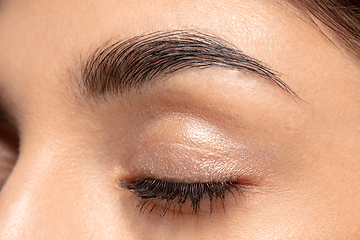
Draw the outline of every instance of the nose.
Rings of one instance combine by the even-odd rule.
[[[1,236],[6,239],[26,239],[34,236],[38,237],[56,233],[65,237],[68,231],[74,234],[79,234],[85,230],[81,230],[81,204],[80,199],[84,202],[84,195],[80,180],[82,176],[81,170],[73,159],[64,157],[64,149],[63,154],[59,153],[59,149],[53,145],[44,143],[45,147],[38,143],[37,149],[32,145],[32,151],[25,150],[20,156],[17,164],[9,178],[0,195],[0,228]]]
[[[122,207],[119,203],[118,193],[116,187],[116,178],[108,168],[99,165],[99,161],[84,152],[84,146],[69,141],[53,141],[48,139],[36,141],[32,139],[31,141],[25,141],[21,148],[21,152],[18,161],[0,194],[0,239],[103,239],[104,235],[108,239],[129,239],[124,237],[126,222],[123,221],[122,212]]]

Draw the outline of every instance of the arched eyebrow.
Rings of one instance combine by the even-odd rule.
[[[286,92],[296,96],[293,90],[284,82],[279,78],[277,72],[272,70],[259,61],[245,54],[232,44],[217,36],[196,30],[175,30],[173,31],[161,31],[134,37],[130,39],[116,42],[106,47],[100,47],[91,54],[83,65],[81,75],[81,79],[80,83],[83,87],[86,95],[95,96],[101,96],[107,94],[122,94],[130,90],[138,88],[157,79],[161,79],[170,75],[180,70],[192,68],[205,68],[218,67],[249,72],[272,82]]]

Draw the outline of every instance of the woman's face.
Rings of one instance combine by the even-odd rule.
[[[360,235],[360,72],[358,60],[349,53],[331,32],[313,24],[285,1],[213,1],[209,0],[163,1],[84,1],[56,0],[50,1],[4,0],[0,3],[0,101],[8,120],[2,120],[0,168],[0,235],[3,239],[180,239],[358,239]],[[20,142],[19,154],[12,138],[17,138],[7,127],[9,121],[15,125]]]

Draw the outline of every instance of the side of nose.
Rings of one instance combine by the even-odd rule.
[[[97,165],[91,158],[75,147],[69,147],[59,144],[53,144],[45,143],[30,144],[23,147],[17,163],[0,194],[0,239],[102,239],[105,235],[109,239],[126,239],[123,237],[126,230],[126,224],[121,216],[122,208],[119,204],[119,197],[116,188],[116,179],[103,168]]]

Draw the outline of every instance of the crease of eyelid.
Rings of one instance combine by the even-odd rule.
[[[160,31],[134,37],[127,40],[115,42],[109,46],[106,44],[96,49],[82,65],[81,78],[77,79],[79,86],[82,86],[82,91],[86,96],[99,97],[103,96],[107,93],[118,94],[123,94],[134,89],[138,89],[146,83],[153,83],[153,79],[160,80],[182,69],[219,67],[248,72],[252,73],[270,81],[292,96],[300,99],[296,93],[284,82],[278,77],[278,73],[272,70],[259,61],[251,57],[246,55],[235,46],[219,37],[214,35],[196,30],[175,30],[173,31]]]

